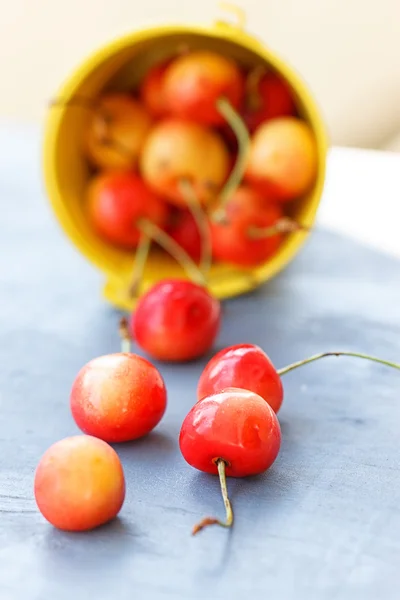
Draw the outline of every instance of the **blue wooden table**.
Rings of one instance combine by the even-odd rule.
[[[381,366],[357,360],[332,358],[286,375],[284,405],[279,415],[283,434],[282,450],[274,466],[264,476],[228,482],[237,517],[233,532],[211,527],[193,539],[189,533],[194,522],[206,514],[224,514],[217,479],[192,470],[180,456],[177,439],[182,420],[195,400],[196,382],[205,361],[183,366],[160,366],[169,390],[169,405],[165,418],[149,438],[117,447],[127,476],[127,498],[118,520],[88,534],[68,534],[53,529],[37,512],[32,489],[34,468],[49,444],[77,432],[69,411],[69,389],[79,368],[94,356],[118,350],[117,312],[103,302],[99,293],[103,280],[66,241],[46,202],[41,181],[39,131],[5,124],[0,130],[0,519],[0,600],[133,600],[255,599],[322,600],[399,600],[398,574],[400,559],[400,373]],[[398,361],[400,357],[400,263],[337,235],[318,230],[299,256],[281,276],[255,293],[228,302],[218,347],[246,341],[261,344],[278,367],[319,351],[341,349],[365,351]]]

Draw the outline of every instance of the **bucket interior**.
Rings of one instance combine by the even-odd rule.
[[[135,35],[100,51],[74,75],[57,97],[66,102],[74,96],[92,98],[109,91],[131,91],[137,88],[150,67],[175,55],[179,47],[214,50],[232,58],[245,67],[263,64],[278,72],[290,85],[296,102],[299,115],[307,121],[314,130],[319,148],[319,163],[317,180],[308,194],[290,205],[291,216],[308,225],[312,224],[320,197],[324,175],[325,147],[318,129],[319,118],[304,89],[302,82],[278,59],[253,41],[253,46],[245,41],[236,41],[225,35],[198,32],[182,29],[150,34]],[[122,294],[133,267],[134,256],[132,252],[117,249],[99,239],[89,226],[85,214],[85,194],[88,181],[92,174],[83,153],[82,135],[90,116],[88,109],[74,106],[51,107],[48,127],[51,131],[46,168],[52,180],[49,194],[57,214],[68,234],[87,257],[107,274],[109,295]],[[226,297],[250,290],[276,273],[290,260],[303,242],[305,234],[301,232],[287,235],[276,254],[265,264],[255,268],[240,268],[224,264],[213,264],[209,280],[211,290],[219,297]],[[183,269],[172,259],[154,248],[151,252],[144,274],[144,289],[165,276],[184,277]]]

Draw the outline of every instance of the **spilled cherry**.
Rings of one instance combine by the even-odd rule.
[[[221,350],[208,362],[201,375],[198,383],[197,394],[199,400],[205,397],[231,387],[247,389],[257,394],[266,400],[276,414],[283,402],[283,388],[280,377],[272,362],[263,350],[255,344],[238,344]]]
[[[212,346],[220,329],[221,311],[220,302],[208,292],[205,287],[191,281],[175,279],[166,279],[155,284],[149,291],[139,298],[137,305],[131,317],[130,330],[133,338],[142,349],[153,358],[164,361],[188,361],[196,358],[206,353]]]
[[[180,450],[185,460],[193,467],[204,472],[219,475],[222,494],[226,510],[226,521],[208,517],[204,519],[193,528],[193,535],[208,525],[217,524],[227,528],[233,525],[233,510],[227,493],[226,476],[244,477],[261,473],[268,469],[277,457],[281,442],[281,433],[278,420],[274,412],[265,400],[251,391],[232,387],[206,397],[196,403],[183,421],[179,440]]]
[[[41,513],[54,527],[68,531],[82,531],[89,530],[104,524],[117,516],[125,500],[125,480],[122,466],[118,456],[114,449],[102,440],[86,435],[79,435],[62,439],[51,446],[43,455],[36,469],[34,480],[34,491],[36,502]]]
[[[277,370],[267,355],[259,346],[252,344],[238,344],[226,348],[218,352],[207,364],[200,377],[197,390],[197,395],[199,400],[206,396],[220,391],[230,387],[241,387],[258,394],[271,406],[276,414],[279,410],[283,401],[283,389],[281,377],[290,371],[326,357],[337,356],[344,356],[364,359],[394,368],[400,369],[399,364],[366,354],[348,351],[328,352],[317,354]]]
[[[122,352],[101,356],[90,361],[79,372],[73,384],[70,396],[70,407],[75,422],[84,433],[95,436],[110,443],[131,441],[147,435],[160,421],[166,409],[167,393],[163,379],[157,368],[144,358],[131,352],[127,336],[125,323],[121,322],[121,333],[123,345]]]

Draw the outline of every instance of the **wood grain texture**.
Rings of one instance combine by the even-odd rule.
[[[45,449],[58,439],[77,432],[68,409],[69,390],[78,369],[92,357],[118,349],[118,314],[99,298],[101,279],[61,235],[43,197],[38,163],[39,144],[36,132],[0,131],[0,200],[2,209],[0,223],[0,595],[5,600],[87,600],[130,600],[135,598],[175,600],[265,598],[296,600],[398,600],[398,568],[400,557],[400,491],[399,474],[400,374],[382,366],[344,358],[332,358],[291,373],[284,379],[285,401],[280,416],[283,434],[282,453],[266,475],[228,482],[237,517],[233,532],[213,528],[192,539],[190,529],[201,516],[223,512],[217,479],[194,471],[182,459],[176,442],[181,422],[194,401],[196,385],[204,360],[184,366],[160,366],[169,390],[169,405],[165,418],[155,432],[146,439],[117,447],[127,476],[127,499],[119,519],[89,534],[67,534],[52,529],[36,510],[32,490],[34,468]],[[318,231],[298,258],[285,273],[254,294],[227,302],[219,347],[244,341],[261,344],[278,367],[319,351],[342,349],[364,351],[399,361],[400,357],[400,263],[326,231]]]

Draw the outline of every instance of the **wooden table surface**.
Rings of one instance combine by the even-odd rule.
[[[34,468],[48,445],[77,431],[69,412],[68,400],[71,384],[79,368],[91,358],[118,349],[117,313],[103,302],[99,293],[102,279],[65,240],[49,209],[43,193],[39,167],[39,138],[36,131],[9,126],[0,129],[0,200],[2,209],[0,223],[0,600],[131,600],[270,599],[297,600],[399,600],[398,575],[400,556],[400,488],[399,475],[400,373],[371,363],[349,359],[329,359],[285,376],[285,402],[280,414],[283,436],[282,452],[269,472],[259,477],[228,481],[237,517],[232,533],[214,527],[193,539],[190,535],[191,525],[207,513],[224,514],[217,479],[194,471],[181,459],[177,439],[182,420],[195,400],[196,382],[205,361],[183,366],[160,366],[169,390],[169,406],[164,420],[148,438],[118,447],[127,477],[127,499],[117,521],[87,534],[68,534],[53,529],[37,511],[32,492]],[[400,262],[336,233],[320,228],[286,272],[255,293],[228,302],[218,347],[246,341],[261,344],[278,367],[319,351],[341,349],[363,351],[400,361]]]

